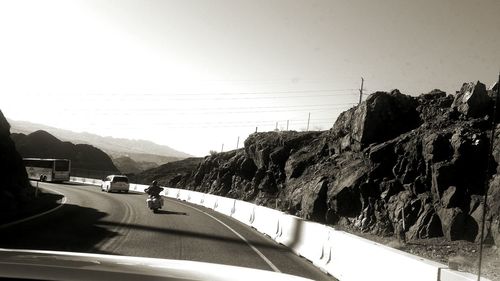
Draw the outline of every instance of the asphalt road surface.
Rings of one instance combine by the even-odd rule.
[[[40,187],[65,194],[66,201],[63,206],[52,212],[34,219],[0,230],[0,247],[6,248],[55,250],[98,253],[199,261],[279,271],[316,280],[335,280],[322,272],[305,259],[297,256],[284,247],[247,226],[229,217],[217,213],[204,207],[166,198],[164,208],[155,215],[145,206],[146,195],[137,193],[109,193],[101,192],[99,187],[80,184],[54,184],[42,183]]]

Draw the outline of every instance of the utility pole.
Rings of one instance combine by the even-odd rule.
[[[288,132],[289,128],[289,120],[287,120],[287,124],[286,129]]]
[[[308,115],[307,127],[306,131],[309,131],[310,117],[310,111]]]
[[[225,143],[222,143],[221,152],[223,152],[224,144]]]
[[[239,142],[240,138],[238,135],[236,148],[237,150],[239,147]]]
[[[360,91],[359,101],[359,105],[362,101],[363,91],[364,78],[362,77],[361,77],[361,87],[359,91]]]
[[[275,131],[278,131],[278,122],[276,122]]]
[[[256,134],[258,130],[258,127],[256,127],[255,132]]]
[[[484,191],[483,204],[482,217],[480,233],[479,246],[479,252],[478,271],[477,280],[480,281],[482,263],[483,247],[485,227],[485,222],[486,218],[488,198],[489,180],[487,176],[486,176],[484,184]],[[493,99],[494,105],[493,116],[491,123],[491,131],[489,147],[489,152],[486,158],[486,175],[488,175],[490,168],[490,159],[493,155],[493,151],[494,141],[496,134],[496,119],[498,110],[497,106],[500,98],[500,72],[499,72],[497,88],[496,95]]]

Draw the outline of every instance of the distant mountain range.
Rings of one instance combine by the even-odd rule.
[[[85,144],[74,144],[70,142],[62,141],[45,131],[39,130],[27,135],[20,133],[12,133],[10,136],[15,144],[17,150],[23,157],[28,158],[32,157],[37,158],[54,158],[71,159],[71,164],[72,174],[88,175],[95,172],[102,172],[104,176],[107,173],[119,173],[119,171],[113,163],[110,157],[103,151],[91,145]]]
[[[176,150],[164,145],[160,145],[146,140],[136,140],[108,137],[101,136],[84,132],[80,133],[48,126],[42,124],[38,124],[25,121],[8,120],[11,125],[11,132],[16,133],[28,134],[40,130],[46,131],[59,139],[77,144],[89,144],[98,148],[104,151],[114,159],[124,157],[128,157],[132,159],[136,162],[152,162],[159,165],[186,158],[191,157],[189,154]]]
[[[137,174],[143,171],[154,168],[158,167],[158,164],[154,162],[139,162],[135,161],[131,158],[126,156],[121,156],[123,157],[113,158],[113,163],[119,168],[122,173],[127,174]]]

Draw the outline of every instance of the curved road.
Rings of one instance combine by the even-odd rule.
[[[64,194],[67,202],[55,211],[37,218],[8,228],[1,231],[0,247],[11,248],[54,250],[85,252],[199,261],[248,267],[266,270],[278,270],[282,272],[318,280],[335,280],[316,268],[308,261],[295,255],[287,249],[248,227],[233,219],[200,206],[165,198],[165,206],[160,213],[154,214],[146,207],[144,194],[132,193],[126,194],[101,192],[99,187],[79,184],[54,184],[42,183],[40,187]]]

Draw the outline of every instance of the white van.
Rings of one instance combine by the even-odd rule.
[[[101,186],[101,191],[111,192],[115,191],[128,193],[129,189],[129,181],[127,176],[123,175],[110,175],[103,179]]]

